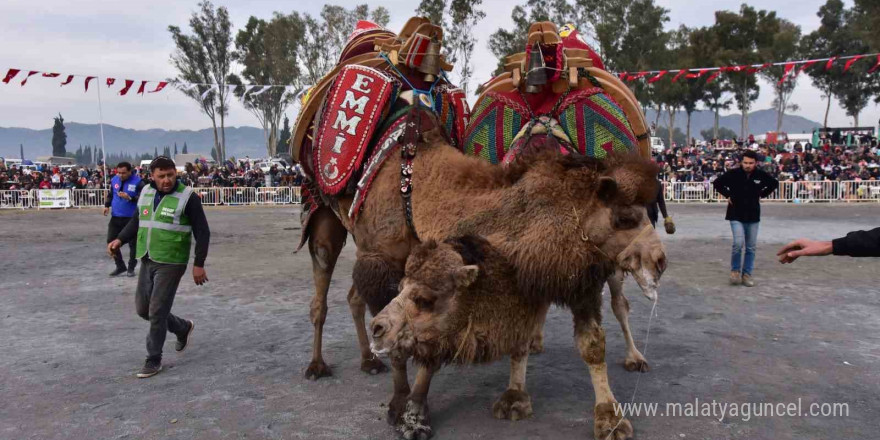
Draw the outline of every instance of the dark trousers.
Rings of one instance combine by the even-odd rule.
[[[107,243],[109,243],[117,238],[117,237],[132,218],[128,217],[118,217],[112,216],[108,225]],[[132,240],[129,244],[129,256],[128,269],[133,271],[137,263],[136,256],[136,240]],[[126,266],[122,256],[121,248],[116,250],[114,256],[114,260],[118,269],[126,270]]]
[[[189,328],[188,322],[172,314],[171,310],[178,285],[188,266],[181,264],[168,264],[156,263],[146,257],[142,259],[135,299],[137,314],[144,319],[150,322],[150,329],[146,339],[148,358],[160,360],[167,331],[182,336]]]

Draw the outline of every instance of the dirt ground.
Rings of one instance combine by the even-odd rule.
[[[355,333],[345,300],[355,250],[350,241],[340,259],[332,287],[323,348],[334,377],[311,382],[301,374],[308,363],[313,332],[308,317],[313,285],[308,252],[292,253],[300,234],[297,207],[209,208],[212,240],[207,266],[209,285],[197,288],[187,272],[172,311],[197,323],[190,349],[180,356],[173,352],[173,336],[166,345],[165,370],[153,379],[134,378],[144,359],[147,324],[134,313],[135,278],[107,278],[113,263],[103,254],[107,221],[98,210],[0,212],[0,439],[280,439],[395,438],[394,432],[383,420],[392,382],[388,374],[370,376],[360,371]],[[637,416],[631,419],[639,439],[875,439],[880,403],[880,316],[879,260],[830,257],[781,266],[773,257],[780,243],[804,235],[827,239],[880,224],[880,205],[765,205],[759,238],[755,289],[727,285],[730,231],[719,205],[671,205],[679,233],[661,238],[667,243],[670,266],[663,279],[646,355],[652,370],[641,375],[623,370],[624,343],[618,326],[606,303],[607,354],[612,389],[620,401],[637,402],[676,403],[798,403],[847,403],[848,417],[724,417],[701,415],[686,417]],[[490,405],[507,385],[508,363],[442,370],[434,380],[429,400],[436,439],[592,438],[592,392],[588,372],[573,346],[571,318],[566,310],[552,309],[546,325],[545,353],[531,358],[527,378],[535,415],[521,422],[493,420]],[[650,305],[630,280],[625,288],[632,304],[631,322],[638,347],[644,348]]]

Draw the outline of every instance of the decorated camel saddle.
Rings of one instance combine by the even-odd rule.
[[[302,164],[306,177],[303,187],[304,213],[304,231],[311,214],[322,205],[334,206],[334,196],[353,196],[354,200],[348,215],[355,220],[375,174],[386,159],[399,149],[399,142],[407,130],[407,117],[417,108],[436,117],[419,119],[419,123],[440,124],[451,144],[461,147],[469,111],[463,91],[448,82],[445,73],[453,68],[441,54],[443,30],[425,18],[414,17],[407,22],[400,33],[396,34],[369,21],[360,21],[348,41],[336,66],[307,92],[291,138],[291,153],[294,159]]]
[[[557,149],[563,154],[576,154],[602,158],[613,152],[638,151],[642,156],[650,158],[649,136],[644,116],[634,95],[617,77],[606,71],[600,58],[580,37],[572,25],[566,25],[559,29],[551,22],[538,22],[530,26],[525,52],[507,57],[503,72],[483,85],[483,91],[477,100],[461,145],[463,153],[480,157],[494,163],[508,164],[527,151],[542,149]]]

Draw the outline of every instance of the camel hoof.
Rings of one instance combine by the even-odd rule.
[[[375,357],[368,359],[363,359],[360,367],[361,371],[365,372],[371,375],[375,375],[389,371],[388,367],[377,357]]]
[[[630,421],[615,413],[615,408],[616,402],[612,403],[605,403],[597,404],[594,411],[594,436],[596,440],[604,440],[608,439],[619,440],[632,439],[634,435],[634,431]]]
[[[406,404],[406,409],[402,417],[401,423],[396,427],[402,438],[409,440],[427,440],[431,438],[433,434],[428,415],[428,409],[427,404],[422,404],[409,400]]]
[[[312,361],[308,367],[305,372],[305,378],[315,381],[323,377],[328,377],[332,376],[331,369],[322,361]]]
[[[544,349],[543,339],[533,339],[530,343],[529,350],[530,354],[535,355],[533,354],[538,354],[543,353]]]
[[[627,371],[632,372],[640,372],[645,373],[650,371],[650,367],[646,359],[639,357],[641,358],[626,359],[624,362],[624,366]]]
[[[498,419],[506,419],[514,421],[525,419],[531,416],[533,413],[529,394],[522,391],[508,389],[503,393],[493,405],[493,416]]]
[[[388,405],[387,419],[388,425],[397,426],[403,423],[403,415],[406,409],[408,394],[401,394],[399,395],[394,395]]]

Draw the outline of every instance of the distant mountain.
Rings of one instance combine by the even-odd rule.
[[[767,132],[776,130],[776,112],[772,109],[749,112],[749,131],[753,134],[763,134]],[[823,126],[819,123],[796,115],[786,114],[783,119],[782,131],[790,134],[811,133],[814,128]],[[701,141],[700,130],[711,129],[714,124],[714,113],[707,110],[694,112],[691,116],[691,135]],[[738,134],[740,130],[742,115],[740,113],[720,116],[719,125],[730,129]],[[675,126],[685,132],[687,120],[686,114],[680,111],[675,118]],[[656,110],[649,109],[646,116],[648,123],[652,123],[656,117]],[[668,115],[664,111],[657,126],[666,126],[668,122]]]
[[[161,152],[164,146],[172,147],[176,141],[180,152],[185,141],[189,153],[200,153],[208,157],[213,146],[213,129],[191,130],[172,130],[156,129],[140,130],[128,129],[104,124],[104,137],[107,153],[127,152],[131,154],[153,152],[155,147]],[[38,156],[50,155],[52,151],[51,143],[52,135],[51,128],[40,130],[0,127],[0,156],[19,158],[19,145],[24,144],[25,157],[32,160]],[[236,157],[262,157],[266,155],[265,141],[262,129],[254,127],[243,126],[241,127],[226,127],[225,133],[226,137],[227,154]],[[66,147],[69,152],[74,151],[81,145],[101,145],[99,125],[66,122],[67,143]]]
[[[185,141],[190,153],[199,153],[209,156],[213,143],[213,130],[209,128],[200,130],[172,130],[156,129],[140,130],[128,129],[104,124],[104,138],[108,154],[121,152],[136,153],[152,152],[156,147],[161,151],[165,145],[172,146],[176,142],[180,151]],[[50,155],[52,150],[51,144],[52,132],[51,128],[40,130],[0,127],[0,156],[17,158],[19,154],[19,143],[24,145],[26,158],[33,159],[38,156]],[[254,127],[226,127],[226,141],[228,155],[239,157],[261,157],[266,155],[265,143],[262,129]],[[98,124],[83,124],[68,121],[66,127],[68,151],[75,151],[79,145],[100,145],[100,132]],[[751,112],[749,116],[749,128],[752,133],[759,134],[775,130],[777,117],[772,109]],[[785,115],[782,130],[791,133],[807,133],[822,125],[797,115]],[[713,127],[714,115],[711,111],[699,111],[692,114],[691,129],[692,137],[700,138],[699,131]],[[720,125],[739,133],[741,117],[740,113],[720,117]],[[685,132],[686,116],[681,111],[676,117],[675,125]],[[655,111],[650,109],[646,116],[649,124],[655,120]],[[658,125],[666,125],[667,116],[664,112]]]

